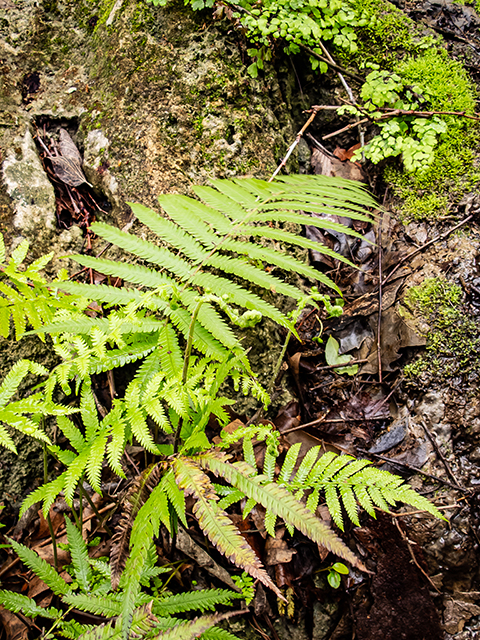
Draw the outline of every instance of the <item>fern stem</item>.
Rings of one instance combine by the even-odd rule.
[[[83,511],[81,506],[82,502],[82,496],[80,488],[80,484],[79,486],[80,506],[79,511],[80,509],[80,518],[76,511],[73,505],[73,500],[71,510],[76,524],[80,532],[82,533],[82,515],[83,517],[82,511]],[[80,482],[83,482],[83,476],[81,480]]]
[[[196,320],[202,304],[203,304],[203,300],[200,300],[197,304],[192,315],[190,323],[189,328],[188,338],[186,347],[185,352],[184,362],[182,374],[182,384],[185,384],[187,380],[190,358],[193,345],[193,338]]]
[[[283,345],[282,350],[278,358],[270,381],[267,390],[269,395],[271,395],[275,386],[275,382],[277,378],[285,356],[291,336],[293,335],[291,330],[289,331]]]
[[[85,491],[84,494],[87,500],[87,501],[95,514],[98,520],[99,520],[100,526],[103,526],[107,534],[111,537],[113,537],[113,533],[106,523],[103,522],[100,514],[95,504],[91,498],[90,497],[87,491]],[[104,517],[103,520],[105,519]]]
[[[185,352],[182,376],[182,384],[185,385],[187,380],[189,364],[193,345],[193,338],[196,320],[202,304],[204,300],[200,299],[197,304],[192,315],[189,327],[188,337]],[[174,453],[177,453],[181,430],[183,423],[183,418],[180,417],[175,434],[174,441]]]
[[[51,518],[49,512],[46,516],[46,520],[48,525],[50,536],[51,536],[53,552],[55,570],[59,571],[58,564],[57,547],[55,535]],[[48,483],[48,454],[45,441],[43,444],[43,456],[44,478],[44,484]]]

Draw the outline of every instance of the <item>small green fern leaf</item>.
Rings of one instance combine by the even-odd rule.
[[[219,604],[231,604],[232,599],[243,597],[237,593],[231,591],[220,589],[207,589],[205,590],[196,590],[168,596],[154,602],[152,610],[155,615],[162,616],[168,616],[192,610],[198,610],[202,612],[209,610],[214,611]]]
[[[47,563],[44,559],[40,558],[36,552],[21,544],[9,538],[8,540],[24,564],[30,568],[56,595],[67,595],[70,591],[70,587],[60,576],[54,568]]]
[[[80,533],[75,525],[70,521],[68,517],[65,517],[65,522],[67,534],[68,546],[71,557],[76,579],[79,585],[80,589],[86,593],[90,591],[90,584],[92,577],[92,573],[89,561],[87,547]]]

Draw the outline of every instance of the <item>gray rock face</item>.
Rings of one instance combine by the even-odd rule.
[[[7,194],[11,197],[14,209],[13,225],[19,233],[38,242],[48,240],[55,231],[55,196],[53,187],[44,170],[40,160],[29,128],[27,128],[23,137],[18,140],[19,146],[19,153],[11,148],[3,164],[3,180]]]

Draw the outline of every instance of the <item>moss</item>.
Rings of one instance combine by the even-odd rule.
[[[397,169],[391,169],[386,172],[386,177],[392,184],[396,194],[404,200],[403,213],[406,218],[424,219],[438,216],[446,207],[448,199],[459,199],[480,180],[480,175],[473,168],[473,161],[478,143],[479,126],[475,121],[455,116],[444,116],[448,129],[436,150],[434,162],[426,170],[413,173],[402,173]],[[394,70],[409,84],[422,86],[427,96],[432,109],[440,111],[454,111],[472,114],[475,110],[475,92],[474,87],[462,65],[449,57],[446,51],[440,49],[427,52],[415,58],[410,57],[398,63]]]
[[[426,351],[414,362],[405,367],[404,372],[407,378],[423,384],[429,384],[435,381],[441,382],[456,377],[464,377],[472,373],[480,371],[480,326],[474,319],[469,318],[462,306],[462,288],[439,278],[428,278],[420,285],[409,290],[405,297],[405,303],[415,317],[425,319],[430,328],[427,334]]]
[[[432,47],[440,39],[436,36],[431,34],[426,35],[424,28],[413,21],[402,11],[386,0],[352,0],[353,8],[364,17],[366,24],[357,30],[359,50],[354,56],[356,64],[362,59],[368,62],[379,64],[383,68],[390,69],[397,62],[399,55],[414,54]]]

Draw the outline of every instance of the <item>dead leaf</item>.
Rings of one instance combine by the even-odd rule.
[[[348,160],[344,162],[333,156],[328,155],[319,149],[314,149],[312,153],[311,162],[315,174],[319,175],[334,176],[358,181],[362,182],[366,180],[366,176],[361,166]]]
[[[393,371],[396,369],[394,362],[400,358],[400,348],[423,346],[427,343],[425,336],[420,334],[398,313],[394,307],[391,307],[382,313],[381,332],[381,355],[382,369],[384,372]],[[362,374],[372,374],[374,375],[378,373],[378,362],[377,349],[375,348],[368,357],[368,362],[361,369]],[[374,346],[377,342],[377,314],[370,316],[370,325],[375,334],[375,339]]]
[[[0,619],[3,625],[7,640],[28,640],[28,629],[27,625],[14,614],[2,607],[0,609]]]
[[[232,579],[228,571],[221,566],[203,549],[198,545],[194,541],[183,527],[179,525],[176,540],[176,548],[192,559],[202,568],[234,590],[238,592],[239,589]]]
[[[29,598],[34,598],[39,595],[46,591],[50,591],[49,587],[37,576],[35,576],[29,581],[28,586],[28,592],[27,594]]]
[[[270,566],[281,564],[289,563],[297,552],[293,549],[289,549],[287,543],[283,538],[285,531],[286,530],[282,528],[276,531],[276,538],[269,537],[266,542],[265,547],[265,555],[264,559],[265,565]]]
[[[60,146],[61,156],[51,156],[50,159],[52,163],[54,171],[57,177],[66,184],[70,186],[77,187],[84,183],[89,184],[86,179],[82,169],[82,157],[71,137],[65,129],[60,129]]]

